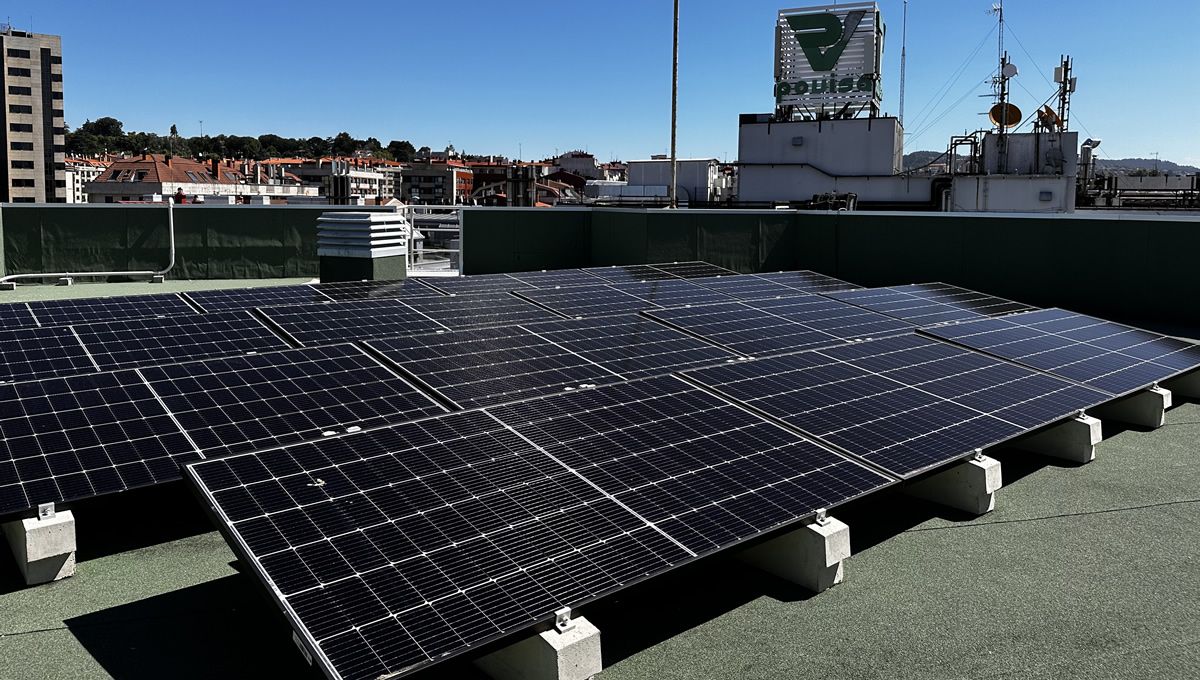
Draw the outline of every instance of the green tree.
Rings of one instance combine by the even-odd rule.
[[[406,140],[397,141],[393,140],[388,143],[387,150],[395,160],[403,162],[410,162],[416,154],[416,150],[412,144]]]
[[[333,138],[332,142],[333,154],[340,156],[348,156],[353,154],[359,147],[361,142],[355,139],[347,132],[344,131],[339,133]]]
[[[331,140],[315,136],[309,138],[305,143],[304,148],[305,154],[311,158],[318,159],[330,153],[330,148]]]

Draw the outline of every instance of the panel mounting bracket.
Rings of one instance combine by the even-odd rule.
[[[976,448],[972,456],[972,460],[979,462],[982,462],[985,458],[983,451],[984,450],[980,448]]]
[[[575,623],[571,616],[572,611],[570,607],[563,607],[555,611],[555,618],[554,625],[556,630],[560,633],[564,633],[569,631],[575,627]]]
[[[42,521],[54,518],[56,515],[55,503],[51,502],[38,505],[38,520]]]
[[[828,517],[826,508],[818,508],[815,513],[813,520],[813,523],[819,526],[825,526],[829,524],[832,519]]]

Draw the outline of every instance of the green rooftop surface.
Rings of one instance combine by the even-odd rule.
[[[1195,461],[1200,434],[1200,404],[1185,402],[1168,412],[1167,425],[1154,431],[1107,429],[1094,462],[1075,466],[1017,451],[999,451],[1005,481],[994,512],[973,519],[889,490],[832,512],[850,525],[854,554],[846,563],[847,582],[816,596],[717,555],[596,603],[582,612],[602,630],[605,669],[600,679],[746,678],[847,679],[880,678],[1197,678],[1200,662],[1200,468]],[[77,576],[45,586],[24,588],[12,559],[0,554],[0,678],[317,678],[290,641],[290,630],[253,577],[244,571],[183,483],[75,504],[79,547]],[[414,678],[478,678],[466,659],[454,659]],[[127,294],[132,283],[53,290],[98,295]],[[148,291],[212,288],[214,282],[171,282]]]

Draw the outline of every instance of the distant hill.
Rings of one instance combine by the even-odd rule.
[[[1139,158],[1111,159],[1107,158],[1097,158],[1097,169],[1102,172],[1109,172],[1120,175],[1148,173],[1153,171],[1157,167],[1160,173],[1174,175],[1200,173],[1200,168],[1188,165],[1181,165],[1170,161]],[[932,162],[945,152],[935,151],[916,151],[904,155],[903,164],[906,170],[924,166]]]

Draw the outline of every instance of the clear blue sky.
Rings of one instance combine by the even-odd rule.
[[[18,27],[63,36],[66,116],[71,126],[109,114],[125,122],[126,129],[165,132],[176,122],[182,135],[197,135],[201,118],[208,134],[331,136],[343,130],[361,138],[404,139],[439,149],[448,142],[465,151],[539,157],[583,146],[601,158],[637,158],[667,151],[669,133],[671,1],[665,0],[389,2],[361,3],[239,1],[106,3],[71,0],[19,0],[0,9]],[[1073,55],[1080,86],[1073,105],[1074,129],[1104,139],[1103,157],[1151,156],[1200,166],[1200,78],[1194,74],[1200,1],[1178,0],[1133,3],[1099,0],[1007,0],[1008,52],[1021,69],[1013,100],[1027,113],[1054,91],[1047,81],[1062,52]],[[736,158],[738,114],[772,109],[773,25],[778,8],[807,4],[782,0],[681,0],[680,155]],[[996,22],[987,12],[992,0],[910,0],[908,29],[907,150],[944,149],[949,135],[984,125],[986,80],[995,63],[995,34],[968,60]],[[884,75],[886,112],[897,113],[902,0],[881,0],[887,35]],[[967,67],[939,105],[932,105],[959,66]]]

